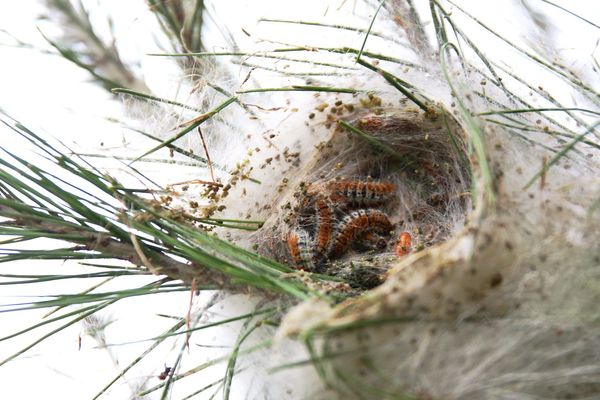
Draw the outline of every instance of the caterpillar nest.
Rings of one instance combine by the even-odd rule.
[[[544,159],[544,151],[510,137],[510,133],[493,125],[485,127],[488,176],[482,171],[485,166],[474,154],[467,156],[467,142],[474,141],[451,101],[424,112],[399,103],[393,92],[380,91],[377,96],[356,97],[348,108],[336,97],[317,100],[314,110],[296,118],[302,121],[306,131],[273,151],[284,153],[271,166],[281,176],[256,214],[268,218],[259,232],[235,239],[298,270],[289,279],[304,279],[322,292],[345,293],[347,299],[336,305],[313,298],[289,310],[277,332],[277,345],[261,362],[261,366],[299,365],[265,375],[263,389],[277,398],[361,398],[357,391],[375,387],[390,396],[469,399],[493,398],[497,390],[518,393],[533,392],[556,399],[597,393],[598,335],[580,335],[570,316],[585,324],[597,317],[591,311],[597,287],[585,278],[599,253],[592,240],[595,223],[582,217],[576,204],[592,204],[593,190],[567,184],[574,178],[569,170],[559,167],[547,172],[543,185],[524,190],[530,176],[520,172]],[[557,379],[550,387],[543,376],[558,377],[566,370],[575,372],[579,365],[587,365],[580,378]],[[332,276],[335,281],[313,281],[303,271]],[[573,287],[583,288],[576,298],[565,299],[555,293],[570,293]],[[571,222],[567,226],[552,217],[557,209]],[[356,126],[361,135],[347,128]],[[545,351],[555,345],[556,351]]]
[[[597,224],[582,213],[594,200],[593,185],[571,185],[576,178],[594,183],[594,167],[578,169],[579,176],[561,165],[545,172],[543,183],[525,190],[533,167],[548,157],[544,149],[519,140],[500,126],[484,125],[486,160],[478,158],[472,148],[475,133],[450,97],[424,112],[408,105],[392,91],[380,88],[376,95],[320,96],[265,136],[273,142],[260,152],[263,161],[255,165],[250,175],[264,183],[258,186],[246,179],[238,180],[221,203],[228,212],[266,220],[260,230],[252,234],[226,233],[230,239],[296,269],[288,278],[302,280],[322,293],[342,293],[346,299],[335,305],[315,298],[301,303],[281,317],[274,348],[259,356],[257,373],[263,383],[252,389],[257,397],[268,391],[274,398],[359,398],[373,387],[390,398],[409,395],[421,399],[470,399],[495,398],[496,393],[533,393],[557,399],[598,394],[599,337],[580,333],[578,326],[598,318],[592,310],[598,291],[590,266],[597,264],[598,250],[593,240]],[[485,102],[472,99],[472,109],[485,109]],[[566,370],[579,376],[558,379]],[[307,272],[329,278],[315,281]],[[581,289],[576,297],[568,295],[575,287]],[[538,140],[544,143],[550,139],[540,136]]]
[[[381,69],[335,75],[326,87],[358,88],[353,94],[295,93],[285,98],[276,93],[260,98],[262,120],[241,123],[235,128],[252,138],[248,158],[236,159],[235,176],[214,192],[211,214],[265,221],[255,234],[217,229],[218,234],[294,269],[286,278],[301,280],[321,294],[342,294],[342,302],[325,302],[317,296],[300,303],[281,316],[274,347],[255,357],[256,382],[248,398],[414,398],[418,399],[595,398],[600,394],[600,337],[597,330],[598,271],[597,221],[587,216],[596,197],[598,163],[586,154],[591,148],[585,147],[566,161],[544,168],[564,142],[547,133],[559,130],[560,123],[544,116],[518,115],[518,123],[538,129],[523,136],[506,122],[474,117],[491,109],[516,108],[514,101],[530,91],[521,81],[506,84],[485,72],[484,66],[440,62],[427,49],[407,31],[411,48],[388,52],[420,60],[418,69],[381,61],[382,67],[408,80],[427,101],[424,111],[385,82]],[[213,154],[223,154],[217,164],[231,164],[230,154],[244,153],[225,134],[221,144],[215,139]],[[395,24],[403,13],[397,12],[383,25],[392,32],[401,32]],[[286,76],[280,86],[316,84],[311,77],[299,82]],[[545,93],[541,88],[533,102],[544,104]],[[403,9],[403,3],[393,2],[392,10]],[[258,99],[250,95],[243,100],[250,104]],[[530,182],[540,168],[539,181]],[[272,75],[263,80],[271,86]]]
[[[353,105],[349,106],[340,101],[330,108],[327,120],[336,122],[329,139],[318,143],[312,160],[292,178],[288,178],[287,190],[282,192],[276,214],[271,217],[254,239],[266,254],[299,269],[338,277],[353,290],[369,289],[383,282],[389,267],[401,257],[442,242],[461,224],[470,201],[467,193],[470,182],[464,154],[463,133],[447,114],[426,114],[413,108],[389,109],[378,107],[371,109]],[[369,137],[372,144],[341,126],[338,121],[346,121]]]

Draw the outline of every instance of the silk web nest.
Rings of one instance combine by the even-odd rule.
[[[331,137],[316,144],[314,153],[300,177],[282,193],[277,216],[268,221],[256,238],[265,253],[297,269],[335,276],[347,284],[347,290],[358,291],[372,288],[384,281],[391,264],[404,256],[443,242],[456,228],[464,223],[465,214],[471,203],[469,195],[470,174],[462,130],[448,113],[426,113],[413,107],[383,106],[381,98],[371,94],[354,103],[340,100],[321,108],[325,122],[320,122],[330,127]]]

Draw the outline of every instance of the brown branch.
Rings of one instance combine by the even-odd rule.
[[[209,269],[197,264],[180,262],[167,255],[154,251],[144,256],[148,258],[145,263],[133,243],[122,242],[113,238],[102,232],[92,232],[74,225],[67,225],[55,224],[39,219],[34,216],[25,215],[20,211],[5,205],[0,205],[0,216],[11,219],[2,223],[29,229],[34,229],[41,232],[41,238],[45,232],[50,236],[57,234],[78,236],[78,239],[70,239],[69,242],[80,245],[79,251],[93,251],[109,257],[128,261],[137,266],[146,268],[155,275],[165,275],[174,280],[180,280],[189,285],[195,279],[203,284],[212,284],[220,288],[231,288],[228,277],[220,272]]]

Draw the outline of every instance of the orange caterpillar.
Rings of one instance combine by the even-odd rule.
[[[399,257],[405,256],[405,255],[409,254],[411,250],[412,240],[410,233],[406,232],[402,232],[399,236],[398,240],[394,248],[395,254]]]
[[[382,181],[367,181],[347,180],[329,181],[325,187],[331,199],[336,203],[354,207],[359,206],[370,206],[381,205],[393,197],[396,187],[393,183]]]
[[[297,229],[290,232],[285,239],[290,254],[297,267],[310,271],[315,271],[325,263],[329,258],[341,256],[351,246],[359,251],[370,250],[385,250],[388,241],[382,235],[389,234],[393,227],[386,214],[374,207],[382,206],[395,195],[396,187],[393,183],[385,181],[366,181],[342,179],[308,185],[300,204],[299,215],[299,224],[306,225],[306,229]],[[353,210],[350,214],[346,214],[349,210]]]
[[[387,234],[393,229],[393,227],[386,214],[376,209],[360,209],[352,212],[342,220],[336,230],[336,235],[330,253],[333,256],[338,256],[344,253],[356,238],[370,231]]]
[[[288,248],[293,260],[296,265],[306,270],[311,271],[316,270],[315,266],[312,248],[311,239],[308,233],[303,229],[296,229],[288,234],[286,242],[287,242]]]
[[[331,243],[334,227],[334,211],[330,203],[320,196],[315,203],[315,207],[317,219],[317,227],[315,235],[314,252],[316,253],[316,257],[320,258],[324,257],[328,253]]]

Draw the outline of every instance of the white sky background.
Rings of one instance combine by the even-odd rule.
[[[122,107],[103,89],[86,82],[90,79],[87,73],[59,57],[42,54],[36,51],[2,46],[0,50],[0,108],[38,133],[45,132],[69,144],[75,142],[92,148],[122,146],[124,132],[105,120],[105,116],[122,117]],[[82,351],[77,350],[80,326],[76,325],[1,368],[2,398],[10,399],[59,398],[66,400],[89,398],[114,376],[116,372],[107,352],[94,349],[95,343],[88,337],[83,338]],[[178,81],[177,70],[163,60],[144,56],[147,52],[158,51],[146,29],[154,24],[153,18],[144,12],[143,1],[97,1],[103,7],[114,13],[118,37],[124,39],[120,44],[134,60],[140,60],[150,87],[159,95],[172,96]],[[315,15],[323,15],[329,6],[331,13],[342,1],[218,1],[217,14],[240,40],[248,40],[241,32],[242,27],[252,33],[272,29],[272,36],[277,36],[277,29],[291,29],[288,25],[257,25],[255,21],[266,12],[267,16],[294,19],[315,20]],[[149,331],[151,336],[160,332],[171,323],[151,316],[159,312],[182,315],[186,312],[189,295],[184,293],[147,297],[123,303],[111,312],[117,321],[107,332],[110,342],[119,342],[141,338],[140,331]],[[586,74],[597,84],[598,72],[593,72],[590,67],[593,53],[599,59],[600,55],[596,47],[600,31],[551,7],[546,7],[556,26],[553,37],[564,51],[563,56],[572,63],[572,68]],[[36,29],[36,17],[43,10],[35,0],[5,1],[0,3],[0,28],[27,42],[48,48]],[[529,31],[525,23],[525,16],[515,14],[512,0],[494,1],[471,0],[462,2],[475,14],[524,45]],[[30,287],[0,286],[0,303],[15,302],[15,297],[28,294],[75,293],[85,287],[65,282],[50,285]],[[4,273],[49,273],[67,268],[82,274],[85,269],[72,263],[15,263],[0,266]],[[0,314],[0,337],[37,321],[44,312]],[[600,2],[584,0],[574,1],[555,1],[559,4],[600,24]],[[36,333],[8,342],[0,342],[0,360],[40,335]],[[566,105],[578,106],[580,101],[564,90],[562,99]],[[157,374],[165,363],[173,363],[172,352],[170,359],[154,358]],[[547,81],[533,73],[529,78],[534,85],[548,85]],[[148,342],[127,349],[134,356],[147,347]],[[128,390],[124,387],[107,398],[125,398]],[[0,140],[3,146],[9,132],[0,127]],[[0,43],[11,43],[11,39],[0,34]],[[214,333],[203,336],[209,341],[214,339]],[[42,25],[52,36],[48,23]],[[348,0],[346,7],[352,7],[352,1]],[[426,7],[428,2],[416,0]],[[518,71],[527,76],[528,70]],[[29,288],[33,293],[22,293]],[[231,333],[237,333],[233,325]]]

